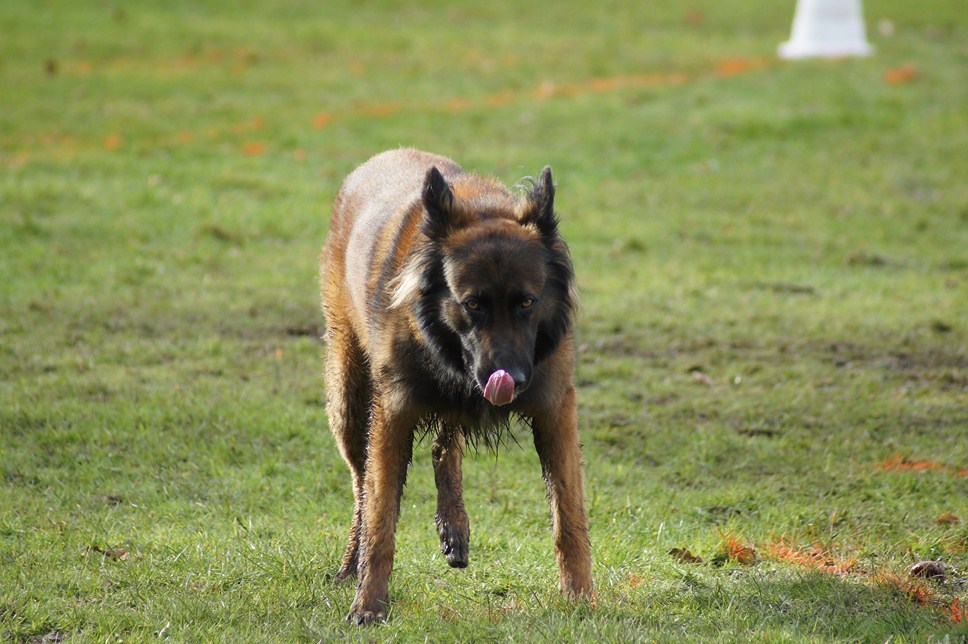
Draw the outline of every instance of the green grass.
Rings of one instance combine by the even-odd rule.
[[[968,638],[950,606],[968,606],[968,54],[968,17],[957,3],[866,2],[866,19],[877,55],[864,60],[780,62],[774,47],[788,36],[794,3],[680,2],[548,5],[520,3],[84,2],[11,0],[0,11],[0,640],[176,640],[564,640],[917,641]],[[511,183],[551,163],[558,182],[558,205],[583,292],[578,375],[597,598],[576,606],[559,597],[540,470],[525,431],[516,435],[521,447],[467,458],[464,487],[472,524],[471,566],[450,571],[437,550],[428,440],[416,449],[399,526],[390,623],[362,631],[343,622],[354,588],[332,583],[349,521],[350,479],[326,429],[316,271],[330,203],[343,176],[376,151],[401,145],[422,146]],[[842,576],[777,553],[780,541],[852,566]],[[949,580],[918,586],[906,571],[922,558],[944,563]],[[756,558],[747,566],[728,554],[736,543],[753,544]],[[704,561],[682,564],[667,552],[684,547]],[[884,76],[906,64],[916,71],[900,84]]]

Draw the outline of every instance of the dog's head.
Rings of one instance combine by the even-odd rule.
[[[490,184],[451,187],[435,167],[427,173],[421,200],[425,211],[422,230],[427,242],[421,271],[418,317],[425,332],[458,339],[461,371],[489,401],[497,405],[509,403],[532,385],[536,364],[553,352],[569,329],[576,302],[573,271],[567,248],[559,233],[554,207],[555,188],[550,168],[545,168],[524,199],[516,200],[501,188],[495,194],[487,189]],[[394,300],[409,299],[399,288]]]

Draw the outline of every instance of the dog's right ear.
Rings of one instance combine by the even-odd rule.
[[[422,193],[422,200],[426,213],[422,228],[423,233],[432,240],[439,241],[447,237],[454,227],[454,197],[450,187],[435,165],[427,173]]]
[[[555,188],[551,168],[547,165],[543,170],[539,179],[533,182],[533,187],[527,198],[524,215],[519,215],[519,221],[522,225],[535,227],[547,241],[557,237],[558,225],[558,220],[554,210]]]

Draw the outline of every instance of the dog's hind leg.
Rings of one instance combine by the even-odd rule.
[[[470,531],[468,518],[462,497],[462,473],[461,469],[464,444],[463,428],[442,423],[440,431],[434,442],[432,449],[433,462],[437,492],[437,511],[435,517],[437,529],[440,539],[440,548],[449,566],[462,569],[468,565],[469,543]]]
[[[351,526],[348,541],[340,567],[335,576],[335,581],[342,581],[357,574],[363,506],[363,490],[369,408],[372,390],[367,361],[354,334],[348,329],[349,323],[339,324],[330,319],[327,335],[328,350],[326,362],[327,410],[330,429],[336,440],[341,454],[349,467],[352,478],[354,502]]]
[[[560,577],[560,591],[569,596],[590,595],[593,589],[591,573],[591,556],[584,496],[583,465],[578,432],[577,397],[573,386],[565,392],[559,405],[533,417],[533,430],[535,446],[541,463],[551,510],[554,542]]]

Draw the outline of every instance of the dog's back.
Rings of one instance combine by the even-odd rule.
[[[418,232],[422,218],[421,191],[428,170],[435,166],[450,180],[464,173],[461,167],[447,158],[412,149],[407,148],[382,152],[361,165],[345,179],[336,199],[329,234],[323,255],[324,285],[324,301],[349,311],[354,330],[365,347],[368,341],[368,308],[377,302],[383,302],[387,286]]]

